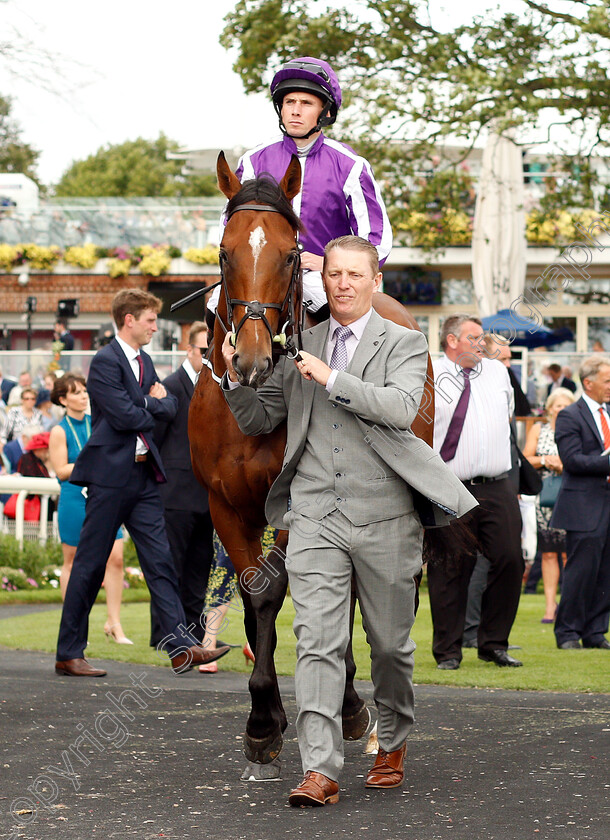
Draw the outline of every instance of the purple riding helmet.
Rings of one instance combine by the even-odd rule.
[[[281,112],[284,96],[288,93],[296,91],[312,93],[319,97],[322,101],[324,106],[316,126],[305,137],[309,136],[334,123],[342,100],[341,89],[336,74],[327,62],[320,59],[309,57],[300,57],[287,62],[275,75],[270,86],[273,104],[280,121],[280,128],[283,133],[287,133],[281,118]]]

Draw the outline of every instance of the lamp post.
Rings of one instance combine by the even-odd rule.
[[[32,322],[32,314],[36,312],[37,306],[37,301],[36,297],[30,296],[26,299],[25,313],[26,311],[27,333],[27,351],[31,351]]]

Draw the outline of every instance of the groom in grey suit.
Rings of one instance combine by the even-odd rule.
[[[438,525],[467,511],[477,503],[436,454],[409,430],[417,414],[426,374],[427,346],[423,335],[380,318],[372,308],[372,300],[382,281],[376,248],[360,237],[346,236],[327,244],[322,275],[332,317],[304,333],[300,362],[283,359],[265,385],[257,391],[240,385],[233,364],[234,351],[227,336],[222,350],[228,367],[221,386],[243,433],[254,435],[268,433],[287,417],[287,444],[282,470],[270,491],[265,509],[270,524],[290,529],[286,563],[296,615],[297,659],[295,678],[298,711],[297,732],[305,778],[289,795],[290,805],[322,805],[339,801],[338,781],[343,762],[341,710],[345,679],[344,657],[349,638],[350,581],[353,573],[370,648],[380,750],[365,785],[374,788],[398,787],[402,782],[406,740],[413,722],[413,643],[409,633],[414,620],[415,577],[421,568],[422,523],[414,508],[414,500],[430,499],[428,509]]]

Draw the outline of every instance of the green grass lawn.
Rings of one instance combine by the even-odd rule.
[[[543,595],[523,595],[510,642],[523,648],[513,654],[525,662],[522,668],[501,668],[478,660],[476,650],[466,649],[460,670],[451,672],[438,671],[431,652],[432,631],[428,595],[423,592],[419,611],[412,635],[418,646],[415,656],[415,682],[489,688],[603,693],[610,691],[610,652],[601,650],[561,651],[556,649],[552,626],[539,623],[544,609]],[[134,646],[121,646],[108,642],[103,633],[105,610],[104,604],[96,604],[91,612],[88,657],[146,664],[168,665],[168,659],[148,646],[149,623],[149,604],[130,600],[147,595],[141,590],[126,591],[126,597],[122,610],[122,623],[127,636],[135,642]],[[50,653],[50,669],[61,615],[58,610],[0,620],[0,645],[15,649],[39,650]],[[278,639],[276,665],[279,675],[293,675],[295,662],[295,643],[292,631],[293,609],[291,601],[287,599],[277,621]],[[354,648],[359,678],[370,679],[370,663],[368,649],[358,616],[354,642]],[[233,608],[228,611],[226,627],[220,632],[223,640],[242,645],[245,639],[241,612]],[[250,670],[240,650],[235,649],[219,662],[219,669],[246,672]]]

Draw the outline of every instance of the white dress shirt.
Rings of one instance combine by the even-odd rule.
[[[115,336],[116,340],[123,351],[129,363],[135,378],[138,383],[140,379],[140,365],[136,358],[140,355],[138,350],[133,348],[117,335]],[[140,436],[137,436],[135,454],[136,455],[146,454],[148,451],[148,447],[144,442]],[[145,406],[147,405],[145,396]]]
[[[446,463],[459,479],[464,480],[482,476],[494,477],[509,471],[511,466],[510,426],[509,421],[514,411],[514,394],[506,367],[497,360],[482,359],[470,376],[471,392],[464,424],[454,458]],[[451,420],[464,386],[464,380],[460,366],[444,355],[433,363],[435,383],[435,419],[433,448],[437,453],[441,449]]]
[[[199,374],[193,367],[189,359],[188,358],[183,361],[182,366],[185,371],[191,380],[194,386],[196,385]]]

